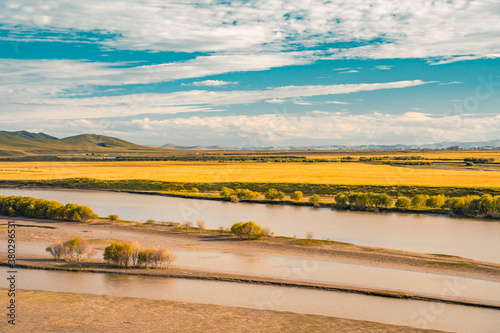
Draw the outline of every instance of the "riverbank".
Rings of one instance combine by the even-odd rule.
[[[121,331],[140,332],[158,332],[167,330],[171,332],[205,332],[209,331],[228,332],[344,332],[348,333],[364,331],[377,333],[408,332],[443,332],[366,321],[322,316],[224,306],[112,296],[27,290],[19,290],[18,300],[20,305],[18,321],[15,329],[2,322],[2,332],[18,332],[20,329],[27,332],[66,332],[70,331],[87,332],[117,332]],[[6,288],[0,288],[0,303],[5,305],[8,300]]]

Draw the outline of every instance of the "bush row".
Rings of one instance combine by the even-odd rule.
[[[176,257],[174,254],[163,248],[153,248],[143,249],[139,243],[135,242],[130,243],[126,242],[115,242],[105,248],[104,255],[104,259],[109,262],[124,267],[126,267],[130,265],[138,267],[140,266],[156,268],[160,268],[164,266],[170,267],[171,263],[175,261]]]
[[[16,196],[0,196],[0,212],[2,215],[15,216],[22,216],[34,218],[42,218],[66,220],[85,222],[98,217],[97,216],[90,207],[81,205],[69,204],[64,205],[56,201],[52,201],[30,197]]]
[[[393,198],[386,194],[382,194],[361,192],[359,193],[342,193],[335,196],[335,202],[331,207],[338,208],[353,208],[359,210],[364,210],[372,208],[386,208],[395,207],[402,210],[411,209],[419,210],[422,209],[448,209],[454,215],[479,218],[483,217],[500,218],[500,196],[493,196],[486,194],[479,196],[474,196],[454,197],[446,199],[443,194],[430,196],[425,194],[420,194],[416,195],[411,198],[403,196]]]
[[[93,247],[89,245],[87,241],[78,237],[74,237],[76,238],[63,242],[57,242],[52,244],[46,248],[46,252],[50,253],[54,258],[56,260],[74,260],[79,261],[84,255],[89,258],[98,253]]]

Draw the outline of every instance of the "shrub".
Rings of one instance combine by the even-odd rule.
[[[206,227],[206,223],[202,220],[197,220],[197,225],[200,230],[205,229]]]
[[[309,231],[309,232],[306,233],[306,239],[311,239],[315,236],[314,235],[313,233]]]
[[[391,197],[385,193],[379,194],[374,193],[370,193],[369,196],[370,205],[373,206],[380,208],[383,207],[387,208],[393,205],[393,201]]]
[[[222,235],[226,230],[226,228],[225,227],[221,225],[220,227],[219,225],[219,233]]]
[[[445,199],[444,195],[434,195],[436,196],[430,196],[427,200],[425,205],[431,208],[441,208],[445,203]]]
[[[409,198],[405,197],[399,197],[396,202],[395,206],[404,210],[405,209],[409,209],[411,206],[411,201]]]
[[[269,189],[265,194],[265,199],[270,200],[278,199],[278,191],[275,189]]]
[[[229,197],[234,194],[235,194],[235,191],[227,187],[223,187],[220,192],[220,195],[224,197]]]
[[[255,192],[248,189],[237,189],[236,192],[236,196],[240,199],[253,199],[259,196],[260,194],[259,192]]]
[[[309,202],[313,204],[319,204],[319,203],[321,199],[321,198],[318,194],[314,194],[309,198]]]
[[[67,251],[62,242],[58,242],[52,244],[46,248],[46,252],[50,253],[54,258],[55,260],[59,260],[64,259],[67,255]]]
[[[110,214],[112,215],[108,215],[108,218],[112,221],[117,221],[119,220],[119,216],[115,214]]]
[[[230,196],[230,201],[233,203],[238,203],[240,200],[237,195],[234,195],[234,194]]]
[[[427,201],[429,198],[429,196],[424,194],[418,194],[412,198],[411,204],[413,208],[417,209],[417,210],[422,208],[426,206]]]
[[[338,206],[342,208],[348,207],[349,205],[348,198],[346,194],[340,193],[342,194],[337,194],[335,197],[335,201]]]
[[[232,233],[238,236],[243,239],[254,239],[259,238],[265,235],[265,233],[263,229],[253,221],[250,221],[245,223],[241,222],[234,224],[231,228],[231,233]]]
[[[291,195],[291,199],[295,201],[300,201],[302,199],[303,195],[304,194],[300,191],[296,191]]]
[[[69,254],[70,258],[79,261],[83,255],[87,252],[88,246],[89,248],[87,241],[78,237],[75,237],[75,238],[66,242],[65,241],[66,246],[69,250]]]
[[[89,258],[97,252],[90,246],[86,240],[79,237],[74,237],[76,238],[63,242],[58,242],[52,244],[46,248],[46,252],[50,253],[54,258],[56,260],[81,260],[82,256],[85,255]]]
[[[187,221],[184,223],[184,227],[187,228],[191,228],[193,227],[193,223],[189,221]]]
[[[174,254],[163,248],[152,248],[144,251],[141,255],[142,262],[147,266],[155,268],[160,268],[166,265],[168,269],[174,260],[175,262],[176,257]]]
[[[284,200],[285,198],[285,193],[282,191],[278,191],[277,195],[277,199],[280,200]]]
[[[132,257],[134,251],[130,243],[122,242],[114,242],[109,246],[105,248],[104,255],[104,259],[117,265],[127,267]]]
[[[132,251],[131,258],[131,263],[135,266],[137,266],[141,264],[141,260],[140,253],[143,249],[140,243],[139,243],[135,241],[130,244],[131,246]]]

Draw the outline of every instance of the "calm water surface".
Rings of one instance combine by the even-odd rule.
[[[144,277],[86,273],[25,270],[18,270],[18,288],[64,292],[71,292],[132,297],[235,306],[258,309],[267,309],[375,321],[384,323],[443,330],[453,332],[497,332],[500,325],[500,311],[453,305],[405,300],[400,300],[353,294],[271,286],[252,285],[235,283]],[[8,268],[0,267],[0,276],[6,276]],[[7,279],[1,278],[0,287],[7,287]]]
[[[436,295],[451,296],[456,298],[492,301],[500,304],[500,283],[498,282],[457,277],[397,269],[376,267],[356,264],[341,263],[326,259],[313,259],[271,254],[253,253],[237,253],[213,251],[172,249],[178,258],[174,266],[225,272],[295,279],[309,281],[327,282],[352,286],[366,287],[406,292],[412,292]],[[18,243],[17,253],[44,254],[46,245],[29,243]],[[6,251],[5,246],[0,246],[0,251]],[[96,257],[102,258],[102,250]]]
[[[91,206],[98,215],[118,214],[121,218],[136,221],[149,219],[178,222],[204,220],[208,228],[217,229],[221,226],[229,227],[239,221],[252,221],[269,228],[278,235],[304,238],[307,232],[311,231],[316,239],[328,239],[362,245],[428,253],[449,254],[486,261],[500,263],[500,223],[496,222],[471,219],[456,219],[440,216],[387,213],[347,212],[305,207],[222,202],[113,192],[9,189],[0,189],[0,195],[20,195],[55,200],[65,203],[74,203]]]

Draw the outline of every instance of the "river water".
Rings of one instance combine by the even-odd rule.
[[[473,279],[439,274],[418,272],[393,268],[386,268],[337,262],[328,259],[308,258],[256,252],[234,253],[226,251],[189,250],[171,249],[178,256],[174,266],[197,269],[281,278],[320,282],[326,282],[357,287],[363,287],[404,292],[422,293],[437,296],[448,296],[456,298],[500,303],[500,283],[493,281]],[[22,242],[17,244],[16,252],[31,254],[46,254],[45,249],[46,245]],[[95,258],[102,258],[103,252],[99,251]],[[6,251],[6,246],[0,246],[0,251]]]
[[[384,323],[442,330],[453,332],[497,332],[500,325],[500,311],[463,306],[407,300],[401,300],[354,294],[294,288],[221,282],[105,274],[29,270],[19,269],[17,289],[30,289],[60,292],[70,292],[145,298],[221,305],[322,315],[380,322]],[[7,267],[0,267],[1,276],[7,276]],[[7,287],[7,279],[1,278],[0,287]]]
[[[123,219],[140,221],[149,219],[178,222],[204,220],[208,229],[217,229],[221,226],[229,227],[236,222],[245,221],[254,221],[264,227],[268,227],[277,235],[304,238],[307,232],[312,232],[317,239],[328,239],[362,245],[428,253],[434,253],[454,255],[485,261],[500,263],[500,222],[471,219],[458,219],[439,216],[393,213],[378,213],[334,211],[330,209],[294,206],[241,203],[235,204],[229,202],[189,199],[150,195],[110,192],[87,191],[7,189],[0,189],[0,195],[16,195],[29,196],[68,203],[74,203],[91,206],[99,216],[106,216],[110,214],[117,214]]]

